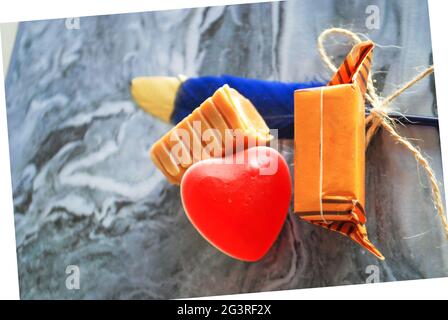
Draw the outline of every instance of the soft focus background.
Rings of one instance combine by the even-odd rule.
[[[174,298],[365,283],[371,272],[377,268],[380,282],[448,276],[448,243],[444,239],[424,172],[418,168],[413,157],[381,131],[367,152],[367,213],[370,238],[387,258],[382,263],[346,238],[301,221],[291,212],[278,240],[264,259],[255,263],[240,262],[225,256],[203,240],[187,220],[181,205],[178,187],[169,185],[148,159],[148,148],[171,127],[137,109],[130,98],[128,84],[132,77],[143,75],[213,75],[226,74],[286,81],[324,80],[332,76],[317,56],[316,37],[327,27],[343,27],[361,33],[377,42],[373,67],[377,87],[382,95],[390,93],[433,61],[426,0],[377,1],[294,0],[282,2],[81,18],[78,29],[67,28],[66,19],[20,23],[6,78],[6,94],[21,298]],[[433,77],[429,77],[405,93],[393,104],[396,109],[408,114],[437,115]],[[442,177],[438,129],[430,127],[409,126],[399,128],[400,133],[412,139],[428,157],[440,181]],[[81,274],[79,290],[68,290],[65,285],[68,265],[79,266]],[[366,7],[372,4],[379,6],[380,29],[366,29]],[[328,48],[339,62],[350,48],[341,37],[328,42]],[[293,152],[292,141],[281,141],[280,149],[292,165]]]

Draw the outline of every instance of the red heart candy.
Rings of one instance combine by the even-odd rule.
[[[200,234],[213,245],[230,256],[245,261],[255,261],[261,259],[268,251],[278,236],[286,218],[291,198],[291,179],[288,166],[283,157],[274,149],[267,147],[254,147],[225,158],[217,158],[200,161],[191,166],[186,172],[181,183],[181,195],[184,208],[187,215]]]

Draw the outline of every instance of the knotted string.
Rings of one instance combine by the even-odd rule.
[[[323,178],[324,174],[323,169],[323,140],[324,142],[323,133],[324,125],[323,127],[324,120],[323,122],[324,111],[323,113],[324,108],[323,104],[324,100],[324,88],[326,87],[321,87],[320,92],[320,133],[319,152],[320,166],[319,181],[319,185],[320,207],[320,215],[322,220],[325,224],[329,224],[324,215],[323,208]]]
[[[391,137],[396,143],[400,144],[412,153],[418,163],[425,171],[430,183],[432,200],[439,216],[447,239],[448,239],[448,226],[441,194],[438,182],[434,172],[428,161],[418,149],[398,133],[395,128],[396,122],[388,116],[388,106],[400,95],[409,88],[424,78],[433,73],[434,67],[430,66],[400,88],[384,99],[378,95],[373,84],[371,73],[369,73],[368,79],[367,90],[365,97],[370,103],[372,107],[369,114],[366,119],[366,149],[367,149],[378,130],[382,128],[388,132]],[[318,48],[321,58],[333,73],[337,72],[337,68],[333,63],[324,46],[324,42],[329,36],[337,34],[348,37],[355,44],[362,42],[361,38],[356,34],[350,30],[339,28],[331,28],[322,32],[318,39]]]

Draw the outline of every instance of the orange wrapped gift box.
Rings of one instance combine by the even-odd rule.
[[[365,199],[365,103],[364,99],[374,43],[367,41],[355,45],[332,79],[326,87],[297,90],[294,97],[295,101],[295,152],[294,211],[303,219],[309,222],[340,233],[349,237],[379,258],[384,259],[382,255],[368,239],[366,230]]]

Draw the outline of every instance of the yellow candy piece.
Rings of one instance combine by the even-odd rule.
[[[169,122],[174,108],[174,104],[177,92],[180,86],[185,79],[185,76],[173,77],[154,76],[156,77],[137,77],[132,80],[130,89],[132,97],[139,107],[148,113],[166,122]]]
[[[222,157],[240,147],[245,148],[257,145],[266,145],[272,138],[270,131],[263,119],[250,101],[227,85],[220,88],[210,97],[152,146],[150,153],[153,161],[171,183],[179,184],[186,169],[194,163],[212,157]]]

